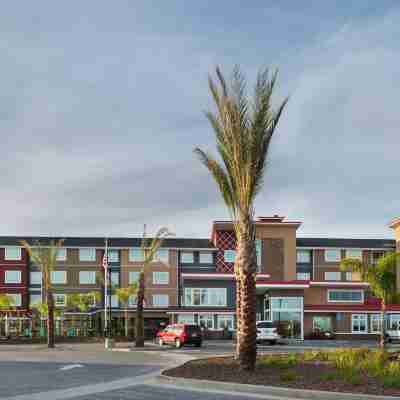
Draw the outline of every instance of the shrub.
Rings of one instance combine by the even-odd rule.
[[[385,366],[387,362],[390,354],[382,350],[377,350],[379,351],[369,352],[368,356],[363,359],[360,364],[360,368],[366,371],[370,376],[377,377],[383,375],[385,372],[386,367]]]
[[[285,356],[270,356],[263,358],[259,360],[259,364],[260,366],[269,367],[273,367],[281,369],[287,369],[292,367],[296,365],[297,361],[296,355],[292,354],[289,354]]]
[[[295,371],[287,371],[283,373],[282,373],[280,377],[281,381],[285,382],[289,382],[294,381],[298,378],[298,376]]]
[[[382,379],[382,385],[386,388],[400,388],[400,377],[396,376],[384,376]]]
[[[338,372],[331,371],[327,371],[329,372],[325,372],[320,375],[319,378],[322,381],[333,381],[338,379],[339,377],[337,373]]]
[[[316,350],[310,350],[312,351],[308,351],[304,352],[302,357],[304,361],[328,361],[329,359],[329,352]]]
[[[345,370],[347,371],[343,371],[343,378],[346,383],[354,385],[359,385],[362,383],[362,379],[361,375],[357,372],[349,370]]]

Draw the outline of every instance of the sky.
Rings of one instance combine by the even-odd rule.
[[[274,99],[275,105],[288,95],[289,101],[273,139],[263,189],[256,200],[256,216],[279,214],[303,222],[297,236],[346,237],[394,237],[387,223],[400,214],[399,155],[400,134],[399,87],[400,54],[398,47],[400,36],[400,5],[398,1],[375,0],[293,1],[147,1],[120,0],[115,2],[83,1],[56,2],[52,1],[26,2],[17,0],[5,3],[0,14],[0,189],[0,235],[139,236],[145,223],[151,232],[165,225],[179,237],[209,237],[213,220],[229,219],[229,214],[209,174],[192,153],[197,146],[215,153],[215,138],[203,111],[213,109],[206,80],[218,64],[228,77],[234,65],[239,65],[252,86],[258,70],[264,67],[279,68],[278,88]]]

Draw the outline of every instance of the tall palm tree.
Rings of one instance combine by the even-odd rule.
[[[40,269],[42,273],[42,287],[46,296],[46,303],[48,307],[47,328],[47,342],[48,348],[54,348],[54,301],[51,280],[51,273],[54,269],[56,265],[56,259],[58,250],[62,247],[64,240],[59,240],[57,241],[51,240],[48,245],[44,246],[38,241],[36,242],[34,246],[30,245],[26,240],[21,241],[22,246],[26,249],[31,259]]]
[[[257,77],[253,99],[248,98],[246,92],[246,81],[239,68],[235,66],[231,83],[228,85],[219,68],[216,69],[217,81],[209,76],[209,86],[216,108],[216,112],[205,113],[215,132],[217,148],[222,164],[209,153],[196,147],[195,152],[206,167],[215,181],[232,218],[237,242],[237,254],[235,262],[237,321],[237,341],[236,354],[241,370],[254,370],[256,360],[256,297],[255,288],[256,266],[254,212],[254,199],[262,188],[267,156],[272,138],[286,103],[287,98],[274,109],[272,105],[272,98],[277,78],[277,71],[270,73],[268,69],[261,71]]]
[[[144,322],[143,313],[145,293],[146,284],[145,283],[145,273],[155,259],[157,252],[161,246],[164,239],[172,235],[172,233],[165,227],[159,229],[154,238],[150,239],[146,238],[146,227],[145,225],[141,245],[141,249],[143,256],[143,261],[141,270],[139,272],[139,276],[137,285],[137,302],[135,326],[135,347],[144,347]]]
[[[399,299],[399,290],[396,286],[396,275],[397,263],[400,259],[400,253],[390,252],[383,256],[374,264],[367,263],[361,260],[353,258],[347,258],[341,261],[340,266],[341,270],[355,272],[359,273],[362,281],[368,282],[374,295],[381,300],[381,330],[380,345],[383,349],[385,347],[386,325],[386,305],[392,303],[397,303]]]
[[[132,296],[136,294],[138,290],[138,288],[137,284],[133,284],[129,286],[124,288],[117,288],[115,293],[119,301],[123,305],[124,309],[125,319],[125,336],[128,337],[129,335],[129,326],[128,313],[129,301],[131,297]]]
[[[14,299],[10,296],[6,294],[0,294],[0,311],[4,311],[5,313],[5,336],[8,336],[8,312],[9,312],[14,309],[15,305]]]

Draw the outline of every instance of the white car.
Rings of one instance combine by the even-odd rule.
[[[386,340],[387,342],[396,341],[400,341],[400,330],[393,330],[390,329],[386,330]]]
[[[268,321],[258,321],[256,325],[257,331],[257,342],[267,342],[272,345],[276,343],[279,339],[281,339],[280,335],[279,335],[276,327],[274,327],[272,322]]]

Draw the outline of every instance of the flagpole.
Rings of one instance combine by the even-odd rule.
[[[107,313],[108,307],[108,299],[109,301],[108,292],[108,238],[105,238],[105,252],[103,258],[104,278],[105,276],[104,283],[104,327],[105,343],[105,347],[108,348],[109,346],[108,340],[109,336],[109,330],[108,311]]]

